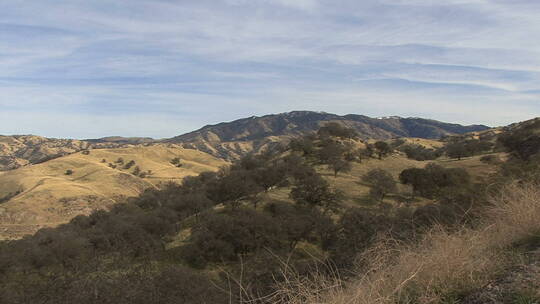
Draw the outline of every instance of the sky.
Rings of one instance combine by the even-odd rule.
[[[51,137],[74,138],[95,138],[112,135],[164,138],[178,135],[211,124],[245,117],[298,110],[322,111],[339,114],[361,114],[374,117],[385,116],[422,117],[457,123],[499,126],[540,116],[540,0],[183,0],[0,0],[0,134],[33,134]]]

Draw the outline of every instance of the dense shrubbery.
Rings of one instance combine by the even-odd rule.
[[[416,168],[405,169],[400,175],[400,181],[404,184],[411,185],[413,190],[413,195],[420,195],[429,198],[435,198],[441,195],[445,192],[453,191],[459,188],[466,188],[470,183],[470,177],[466,170],[461,168],[451,168],[447,169],[432,163],[427,165],[424,169]]]
[[[350,128],[348,128],[339,123],[335,122],[332,122],[328,123],[319,129],[317,134],[322,138],[333,137],[337,137],[343,139],[352,139],[358,137],[358,135],[354,129]]]
[[[372,169],[367,174],[362,177],[362,180],[370,185],[370,196],[380,202],[382,202],[384,198],[388,193],[397,191],[396,183],[394,179],[390,173],[384,170],[380,169]]]
[[[434,160],[441,156],[442,155],[442,151],[433,149],[426,148],[420,145],[406,145],[402,147],[400,147],[400,150],[404,152],[406,154],[407,158],[417,160],[417,161]]]
[[[453,138],[445,145],[444,149],[448,157],[452,158],[456,158],[459,160],[464,157],[473,156],[482,153],[492,152],[494,145],[491,141],[486,140],[474,139],[469,139]]]
[[[510,159],[502,165],[501,175],[507,179],[530,180],[540,182],[540,118],[527,122],[516,128],[507,131],[499,136],[498,141],[506,150],[510,155]]]

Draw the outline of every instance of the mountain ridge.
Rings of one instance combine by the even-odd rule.
[[[223,122],[212,125],[207,125],[197,130],[164,140],[164,142],[182,144],[188,148],[195,148],[226,159],[236,159],[248,150],[258,152],[281,141],[315,131],[328,122],[339,122],[356,131],[361,139],[371,139],[384,140],[399,137],[415,137],[429,139],[436,139],[446,136],[486,130],[491,127],[480,125],[461,126],[462,125],[421,118],[404,118],[396,116],[377,118],[372,118],[364,115],[354,114],[340,115],[324,112],[302,111],[292,111],[283,113],[243,118],[228,122]]]
[[[464,126],[430,119],[414,117],[405,118],[397,116],[392,116],[373,118],[358,114],[339,115],[325,112],[303,111],[293,111],[281,113],[242,118],[232,121],[208,125],[197,130],[166,139],[155,139],[147,137],[133,137],[111,136],[94,139],[66,139],[48,138],[32,135],[0,136],[0,171],[10,170],[88,149],[113,148],[159,144],[178,144],[190,149],[196,149],[227,160],[233,160],[252,152],[256,153],[275,147],[292,138],[316,131],[323,125],[329,122],[339,122],[356,131],[361,139],[370,139],[383,140],[399,137],[413,137],[431,139],[489,129],[489,126],[479,125]]]

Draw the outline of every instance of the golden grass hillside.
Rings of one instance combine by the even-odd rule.
[[[16,238],[26,234],[35,232],[38,228],[65,223],[78,214],[89,214],[94,210],[107,207],[127,197],[139,195],[145,188],[156,187],[160,183],[170,181],[181,181],[184,176],[196,175],[202,172],[216,170],[227,163],[203,152],[169,145],[153,145],[126,148],[89,150],[89,154],[80,152],[38,164],[0,173],[0,198],[11,198],[0,205],[0,238]],[[133,175],[136,166],[148,175],[143,178]],[[170,163],[173,158],[180,158],[182,166],[176,166]],[[136,163],[127,170],[123,166],[132,160]],[[117,163],[119,158],[124,159],[123,164]],[[73,174],[67,175],[69,169]]]
[[[329,170],[326,166],[317,166],[317,169],[330,184],[334,188],[342,191],[345,196],[344,203],[348,206],[365,206],[370,203],[367,198],[370,187],[361,181],[363,175],[373,169],[379,168],[388,171],[398,182],[398,193],[392,193],[385,198],[385,203],[398,204],[404,203],[404,199],[410,195],[412,190],[409,186],[399,184],[399,174],[404,170],[410,168],[422,168],[432,162],[447,168],[462,168],[466,169],[474,181],[481,181],[497,171],[497,165],[487,163],[480,161],[482,155],[471,157],[462,158],[462,160],[442,158],[432,161],[418,161],[408,158],[401,153],[393,153],[393,154],[381,160],[375,158],[365,159],[360,163],[352,162],[352,169],[350,172],[340,173],[335,178],[333,171]],[[285,200],[289,200],[289,196],[290,188],[279,188],[269,192],[268,196],[272,199]],[[429,200],[417,197],[415,200],[420,204],[428,202]],[[504,157],[500,152],[497,155]]]

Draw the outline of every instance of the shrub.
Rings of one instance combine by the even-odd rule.
[[[416,168],[411,168],[403,170],[400,174],[399,178],[402,184],[412,185],[413,191],[413,196],[418,194],[427,198],[433,198],[438,196],[450,188],[467,188],[471,181],[470,176],[466,170],[462,168],[451,168],[447,169],[433,163],[429,163],[424,169]]]
[[[64,174],[67,175],[71,175],[75,172],[73,170],[69,169],[67,170],[66,170]]]
[[[331,189],[327,181],[317,174],[313,174],[300,179],[296,180],[290,193],[290,196],[297,204],[313,208],[320,208],[324,213],[336,211],[343,197],[341,192]]]
[[[390,173],[382,169],[374,169],[366,173],[361,180],[371,185],[370,196],[376,199],[380,202],[382,202],[387,193],[398,191],[397,190],[396,182]]]
[[[488,164],[497,165],[502,163],[502,161],[498,155],[485,155],[480,158],[480,162],[481,161]]]
[[[339,137],[339,138],[348,139],[356,138],[358,136],[355,130],[351,128],[348,128],[339,123],[335,122],[329,122],[324,126],[319,129],[317,134],[322,138],[330,136]]]
[[[379,159],[381,159],[386,156],[392,152],[392,148],[391,147],[388,143],[382,141],[378,141],[374,143],[374,148],[376,149],[378,156]]]
[[[0,204],[9,201],[9,200],[23,192],[23,191],[24,190],[20,189],[14,192],[9,193],[3,197],[0,197]]]
[[[123,168],[125,169],[129,169],[133,166],[135,165],[135,161],[134,160],[130,160],[129,162],[125,164]]]
[[[183,253],[184,258],[194,266],[204,266],[206,262],[212,262],[235,261],[242,255],[251,254],[261,250],[266,250],[270,249],[277,250],[282,247],[281,241],[283,233],[282,229],[272,217],[254,210],[245,208],[239,208],[234,210],[230,210],[224,213],[218,213],[211,211],[205,215],[199,223],[193,228],[189,245]]]
[[[440,155],[441,154],[437,151],[433,149],[429,149],[419,145],[407,145],[401,148],[401,150],[406,154],[407,158],[416,160],[421,161],[429,160],[433,160],[439,157]]]

